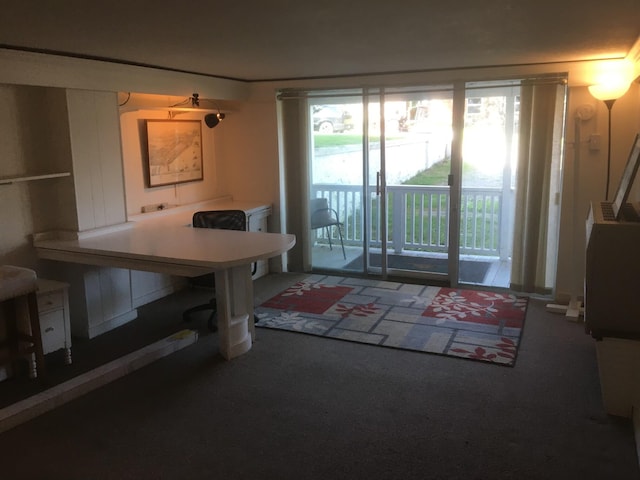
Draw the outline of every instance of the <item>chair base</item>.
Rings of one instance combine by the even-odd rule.
[[[216,302],[215,298],[212,298],[209,303],[195,306],[188,309],[183,312],[183,321],[186,323],[191,321],[191,315],[201,311],[212,310],[208,318],[207,323],[207,328],[212,332],[217,332],[217,326],[215,322],[216,312]]]
[[[343,256],[346,261],[346,253],[345,251],[343,238],[341,230],[340,224],[336,224],[339,235],[339,238],[341,243]],[[330,250],[332,250],[331,233],[329,229],[329,227],[325,227],[327,232],[327,235],[329,243]]]
[[[183,312],[183,320],[186,324],[192,320],[191,315],[198,312],[207,310],[211,309],[212,311],[208,318],[207,323],[207,328],[212,332],[217,332],[216,317],[216,300],[212,299],[208,304],[204,304],[192,307]],[[257,323],[260,319],[254,314],[254,323]]]

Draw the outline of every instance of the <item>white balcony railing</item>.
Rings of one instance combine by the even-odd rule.
[[[388,246],[398,254],[404,250],[438,252],[447,252],[449,245],[449,186],[415,186],[397,185],[387,186],[388,198]],[[463,187],[461,203],[460,254],[492,256],[504,258],[511,252],[506,252],[505,231],[511,228],[504,220],[503,202],[510,199],[504,199],[502,190],[498,188]],[[335,209],[344,225],[343,232],[345,245],[361,246],[363,242],[362,228],[363,222],[363,188],[359,186],[322,184],[314,184],[311,189],[312,197],[327,197],[331,208]],[[379,197],[375,193],[375,189],[370,187],[367,195],[369,222],[368,241],[372,247],[381,246]],[[327,240],[325,232],[317,231],[317,241],[322,242]],[[330,233],[337,236],[337,232]]]

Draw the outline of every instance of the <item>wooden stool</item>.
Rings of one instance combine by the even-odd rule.
[[[0,343],[0,365],[14,364],[17,359],[24,357],[28,359],[30,367],[29,376],[34,379],[39,375],[42,380],[46,374],[36,294],[37,286],[37,276],[34,271],[26,268],[7,265],[2,265],[0,269],[0,304],[6,305],[4,320],[6,327],[6,339]],[[28,306],[30,333],[24,333],[19,331],[20,310],[17,305],[21,298],[26,300]],[[35,354],[35,363],[32,359]]]

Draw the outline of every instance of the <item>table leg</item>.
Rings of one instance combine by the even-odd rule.
[[[253,315],[253,287],[250,265],[243,265],[215,272],[215,285],[217,309],[217,322],[221,355],[228,360],[243,354],[250,350],[254,336]]]

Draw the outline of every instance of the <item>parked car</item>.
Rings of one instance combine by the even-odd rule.
[[[314,131],[325,134],[340,133],[353,129],[353,122],[352,115],[348,112],[343,110],[338,106],[328,105],[313,106],[313,125]]]

